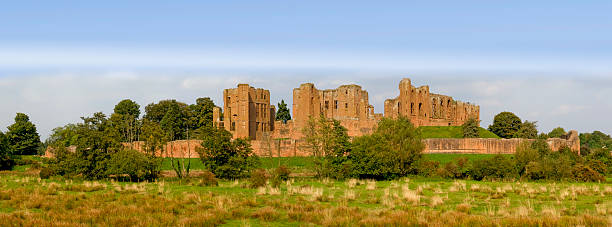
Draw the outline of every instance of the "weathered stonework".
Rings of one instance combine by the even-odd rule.
[[[239,84],[237,88],[231,89],[225,89],[223,93],[224,105],[224,117],[222,122],[218,108],[213,111],[214,124],[224,128],[228,131],[232,133],[234,138],[248,138],[252,140],[256,140],[261,139],[263,134],[274,130],[275,107],[270,105],[270,91],[260,88],[256,89],[246,84]]]
[[[385,117],[393,118],[397,118],[401,116],[406,117],[416,126],[459,126],[469,119],[473,118],[479,121],[480,107],[472,104],[459,101],[455,101],[452,97],[448,96],[430,93],[429,86],[413,87],[410,79],[402,79],[399,86],[400,94],[396,99],[389,99],[385,101],[384,112]]]

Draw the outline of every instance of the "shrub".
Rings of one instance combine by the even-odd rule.
[[[251,176],[249,180],[250,182],[250,187],[252,188],[256,188],[265,186],[267,184],[268,176],[266,170],[262,169],[257,169],[251,173]]]
[[[4,134],[0,130],[0,170],[11,170],[15,165],[15,161],[14,161],[10,151],[8,140]]]
[[[49,179],[50,177],[55,175],[55,171],[51,168],[45,167],[47,168],[43,168],[40,170],[39,177],[42,179]]]
[[[360,178],[379,179],[395,179],[409,174],[418,174],[418,161],[425,146],[421,140],[420,134],[408,119],[402,118],[395,120],[384,118],[380,122],[376,131],[373,134],[354,138],[350,153],[348,157],[352,164],[352,175]]]
[[[199,186],[218,186],[218,180],[214,174],[212,172],[208,171],[204,171],[202,175],[202,178]]]
[[[232,134],[223,129],[209,128],[205,128],[209,131],[203,133],[202,143],[202,147],[197,149],[198,152],[202,161],[206,165],[207,169],[213,173],[218,177],[224,179],[232,179],[248,177],[249,172],[257,165],[257,156],[254,155],[250,144],[247,140],[241,139],[232,140]]]
[[[479,130],[480,128],[478,124],[480,123],[475,119],[473,118],[469,118],[462,126],[463,139],[464,138],[477,138],[481,135],[479,135]]]
[[[588,166],[580,164],[576,164],[573,168],[572,171],[573,175],[573,179],[580,182],[604,182],[605,178],[600,174]]]
[[[124,175],[128,176],[130,181],[154,180],[158,177],[160,170],[159,171],[160,165],[159,159],[137,151],[133,150],[123,150],[113,154],[108,162],[108,175],[115,175],[116,177],[120,177]]]
[[[438,176],[437,171],[440,165],[438,161],[428,160],[430,159],[424,158],[417,162],[418,175],[419,175],[427,177],[435,175],[434,174]]]
[[[281,165],[273,171],[271,179],[271,185],[274,187],[279,187],[281,183],[288,180],[291,172],[289,168],[287,166]]]
[[[532,161],[527,164],[524,169],[524,173],[523,177],[530,180],[537,180],[544,179],[546,178],[546,174],[543,168],[541,163],[536,161]]]
[[[497,155],[489,159],[478,160],[474,162],[471,170],[470,170],[473,180],[479,180],[490,179],[488,180],[497,179],[505,179],[516,178],[517,174],[515,161],[502,155]]]

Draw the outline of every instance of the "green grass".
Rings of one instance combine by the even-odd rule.
[[[247,180],[229,181],[220,181],[219,186],[199,187],[197,178],[179,181],[173,178],[163,178],[153,183],[130,183],[106,181],[82,181],[57,178],[41,180],[34,176],[26,176],[11,172],[0,172],[0,226],[46,226],[58,224],[65,226],[92,225],[111,226],[287,226],[398,226],[432,225],[437,226],[472,226],[476,225],[501,226],[607,226],[612,218],[612,184],[608,183],[486,182],[433,179],[420,177],[378,182],[362,180],[335,181],[327,179],[295,178],[275,189],[269,187],[256,189],[249,188]]]
[[[461,126],[422,126],[418,128],[421,132],[422,138],[463,138],[463,134]],[[479,128],[480,138],[499,138],[498,136],[491,132],[483,128]]]

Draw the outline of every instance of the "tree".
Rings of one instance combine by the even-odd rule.
[[[581,155],[588,156],[591,150],[598,149],[602,149],[608,151],[612,151],[612,138],[604,133],[600,131],[595,131],[591,133],[583,133],[579,136],[581,144]]]
[[[152,180],[156,179],[160,173],[161,159],[156,158],[134,150],[122,150],[113,154],[112,154],[108,163],[107,175],[115,175],[115,177],[119,178],[123,175],[127,175],[130,181],[135,182],[135,181]]]
[[[5,134],[0,131],[0,170],[11,170],[15,164],[14,159],[13,161],[12,155],[10,151],[10,146],[8,140],[5,135]]]
[[[493,125],[490,125],[488,130],[492,132],[502,138],[510,138],[514,137],[519,130],[522,124],[521,119],[514,114],[510,112],[502,112],[494,117]]]
[[[377,129],[373,134],[355,138],[351,147],[351,151],[348,157],[352,164],[352,175],[362,178],[385,179],[393,179],[411,174],[417,174],[417,163],[421,158],[425,146],[422,141],[418,130],[412,124],[409,119],[402,117],[396,120],[384,118],[380,121]]]
[[[73,152],[68,151],[62,143],[55,144],[54,150],[56,158],[50,163],[55,173],[67,176],[72,176],[81,175],[87,179],[101,179],[107,177],[108,161],[114,153],[120,151],[123,147],[120,143],[120,135],[116,129],[112,127],[109,121],[103,113],[99,112],[90,117],[82,117],[83,122],[76,125],[76,138],[73,145],[77,146]]]
[[[278,105],[278,109],[276,115],[276,120],[278,121],[282,121],[285,125],[287,122],[287,121],[291,120],[291,116],[289,108],[288,109],[287,104],[285,104],[284,100],[281,100],[280,104],[279,102]]]
[[[534,139],[538,138],[538,132],[536,122],[532,122],[525,120],[521,125],[519,129],[514,136],[516,138]]]
[[[548,132],[548,137],[551,138],[559,138],[567,134],[567,132],[562,127],[558,127],[554,129],[549,133]]]
[[[132,142],[138,140],[138,136],[140,127],[138,119],[140,115],[140,105],[133,101],[129,99],[125,99],[120,102],[116,105],[114,109],[114,113],[111,115],[110,120],[115,128],[121,133],[121,142]]]
[[[189,128],[193,131],[202,127],[212,127],[213,121],[213,110],[215,106],[214,102],[208,97],[203,98],[197,98],[196,103],[189,106],[190,112],[191,110],[191,115],[192,119],[191,120],[192,124]]]
[[[476,119],[472,118],[470,118],[462,125],[463,137],[466,138],[477,138],[481,135],[479,135],[479,131],[480,127],[479,128],[479,123]]]
[[[8,131],[6,135],[10,144],[11,149],[15,155],[32,155],[36,154],[39,146],[41,146],[40,136],[37,132],[36,127],[29,119],[27,115],[23,113],[17,113],[15,119],[15,123],[8,127]]]
[[[191,112],[187,104],[173,100],[163,100],[155,104],[150,104],[145,107],[145,114],[143,118],[147,120],[159,123],[164,131],[171,134],[170,139],[173,140],[179,140],[186,139],[186,133],[192,124],[191,119]]]
[[[197,149],[198,152],[202,161],[208,170],[215,174],[217,177],[225,179],[235,179],[248,177],[250,173],[256,166],[258,162],[257,156],[254,153],[248,140],[242,139],[238,139],[232,140],[232,135],[224,129],[212,128],[207,128],[208,133],[203,133],[202,142],[202,147]]]

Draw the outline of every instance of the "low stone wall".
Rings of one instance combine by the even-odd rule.
[[[423,139],[426,146],[424,153],[453,153],[476,154],[514,154],[518,145],[525,141],[534,141],[526,139],[496,139],[474,138],[468,138],[464,139]],[[262,157],[302,157],[311,155],[304,147],[302,140],[288,139],[274,139],[250,141],[255,154]],[[201,140],[180,140],[169,142],[165,148],[165,154],[157,150],[157,155],[165,157],[198,158],[199,156],[196,149],[201,147]],[[557,150],[563,146],[569,147],[572,151],[580,153],[580,142],[577,132],[572,131],[564,138],[553,138],[546,140],[552,150]],[[145,143],[141,141],[122,144],[127,148],[143,152]],[[45,156],[52,157],[51,149],[48,149]]]

